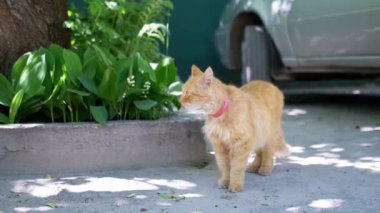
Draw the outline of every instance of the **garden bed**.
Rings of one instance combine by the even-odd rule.
[[[34,174],[60,172],[71,172],[119,169],[136,169],[144,167],[187,165],[201,165],[205,162],[206,147],[201,128],[203,121],[198,116],[190,115],[182,115],[153,121],[113,121],[103,125],[92,123],[42,124],[24,124],[0,125],[0,174]]]

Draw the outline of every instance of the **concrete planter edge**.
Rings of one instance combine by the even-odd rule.
[[[32,174],[66,172],[98,171],[116,169],[136,169],[146,167],[201,165],[205,162],[206,154],[206,145],[202,131],[203,119],[198,115],[181,114],[153,121],[112,121],[104,125],[92,123],[67,123],[45,124],[26,124],[0,125],[0,174]]]

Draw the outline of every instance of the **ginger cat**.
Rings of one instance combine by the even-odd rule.
[[[197,67],[193,64],[192,69],[192,74],[183,86],[183,93],[180,99],[180,103],[187,109],[200,109],[204,111],[206,115],[203,131],[210,141],[215,152],[216,161],[220,174],[220,178],[218,184],[220,187],[227,188],[232,192],[242,191],[244,186],[244,179],[246,167],[249,155],[251,151],[257,152],[254,162],[248,166],[248,172],[256,172],[261,175],[268,175],[272,172],[274,164],[273,159],[274,154],[288,154],[288,149],[284,139],[283,130],[281,124],[284,101],[284,97],[281,91],[276,87],[268,82],[260,81],[253,81],[241,87],[240,89],[233,86],[225,85],[215,77],[211,68],[207,68],[204,73]]]

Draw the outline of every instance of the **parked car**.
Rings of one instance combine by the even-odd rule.
[[[228,69],[242,69],[242,81],[246,82],[255,79],[269,80],[274,79],[280,80],[301,74],[306,75],[318,73],[358,73],[375,74],[380,72],[380,0],[320,0],[316,1],[308,0],[231,0],[226,6],[220,20],[219,26],[215,34],[216,47],[222,62]]]

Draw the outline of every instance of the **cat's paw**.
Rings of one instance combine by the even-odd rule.
[[[221,188],[228,188],[229,184],[230,181],[227,179],[219,179],[218,182],[218,187]]]
[[[243,191],[243,184],[239,183],[231,183],[228,188],[229,191],[232,192],[239,192]]]
[[[262,165],[258,171],[258,174],[265,176],[270,175],[272,173],[273,167],[274,166],[266,166]]]

